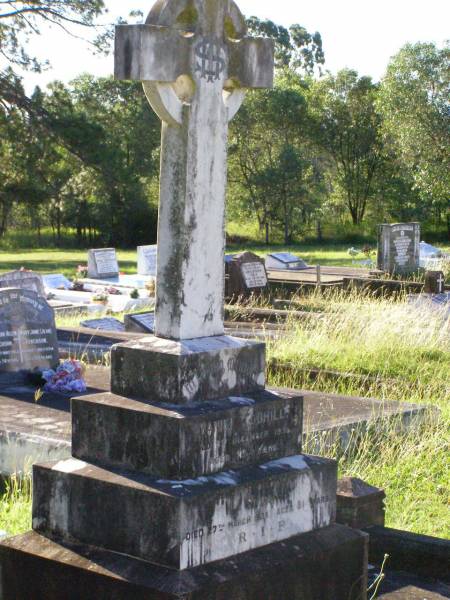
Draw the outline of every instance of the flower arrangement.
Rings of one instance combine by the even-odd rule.
[[[114,287],[108,287],[107,289],[106,287],[106,292],[111,295],[122,295],[122,292],[118,289]]]
[[[76,273],[76,277],[82,279],[83,279],[87,278],[88,272],[88,267],[84,265],[78,265]]]
[[[81,393],[86,391],[87,387],[83,377],[85,369],[84,364],[79,361],[70,358],[58,366],[56,370],[49,369],[42,373],[42,377],[46,382],[44,390],[48,392],[74,392]]]
[[[108,302],[108,294],[106,290],[100,289],[102,290],[97,290],[94,294],[92,298],[92,301],[96,303],[105,304]]]
[[[139,291],[138,289],[133,289],[130,294],[130,297],[133,299],[139,299],[140,296]]]

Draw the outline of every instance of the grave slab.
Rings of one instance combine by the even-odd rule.
[[[185,598],[192,600],[210,600],[214,598],[225,600],[323,600],[327,598],[339,600],[356,600],[364,597],[368,579],[360,576],[364,569],[364,559],[367,554],[367,536],[361,532],[336,525],[324,529],[308,533],[234,557],[190,570],[180,572],[81,544],[54,542],[33,532],[7,540],[0,547],[0,559],[2,566],[0,585],[3,590],[3,600],[16,600],[21,597],[30,600],[116,600],[178,600]],[[325,580],[327,596],[322,595]],[[29,573],[30,577],[24,577],[22,573]],[[351,588],[353,596],[347,596]]]
[[[242,397],[231,397],[221,400],[183,406],[146,403],[108,393],[72,399],[72,412],[73,429],[72,455],[81,460],[106,467],[117,468],[122,467],[148,474],[158,473],[162,477],[170,479],[185,479],[198,477],[220,471],[273,460],[280,456],[291,456],[301,453],[303,404],[301,396],[295,394],[274,393],[264,391]],[[127,433],[123,435],[123,426]]]
[[[335,461],[302,455],[284,458],[262,464],[186,480],[167,480],[124,471],[107,470],[72,458],[62,462],[33,465],[33,529],[46,537],[72,539],[181,570],[195,567],[330,525],[334,522],[336,510],[337,465]]]
[[[147,399],[155,402],[184,403],[195,401],[205,401],[232,395],[237,396],[263,389],[265,384],[265,347],[263,343],[223,336],[181,341],[167,340],[153,336],[148,336],[140,340],[114,346],[111,350],[111,391],[116,394]]]

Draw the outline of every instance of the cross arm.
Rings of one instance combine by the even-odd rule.
[[[272,88],[274,79],[274,41],[266,38],[244,38],[238,42],[234,42],[229,45],[230,51],[229,77],[237,79],[241,87],[246,88]]]
[[[150,25],[120,25],[116,27],[115,46],[115,78],[123,80],[173,82],[181,75],[189,71],[189,42],[180,36],[178,32],[172,29]]]

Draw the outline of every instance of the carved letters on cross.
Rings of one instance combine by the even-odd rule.
[[[116,27],[115,75],[117,79],[142,81],[150,104],[161,119],[172,125],[181,124],[183,107],[191,101],[196,82],[200,79],[213,83],[219,79],[223,81],[224,101],[228,108],[229,119],[233,118],[240,106],[247,88],[270,88],[273,84],[273,41],[267,39],[246,37],[245,20],[233,0],[159,0],[151,11],[145,25],[124,25]]]

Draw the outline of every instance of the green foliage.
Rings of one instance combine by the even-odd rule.
[[[419,43],[414,45],[408,44],[392,59],[381,87],[378,104],[384,119],[384,130],[386,135],[398,149],[403,168],[407,170],[420,194],[421,199],[428,207],[432,206],[440,213],[447,212],[448,226],[450,233],[450,215],[448,211],[448,199],[450,195],[450,117],[449,104],[450,82],[450,47],[448,43],[440,49],[430,43]]]
[[[13,2],[2,0],[0,4],[0,42],[1,54],[11,64],[17,65],[23,68],[30,68],[36,71],[41,70],[42,64],[38,58],[30,55],[26,45],[31,35],[40,35],[40,25],[45,24],[50,24],[58,26],[67,31],[67,27],[78,25],[84,27],[92,27],[97,17],[103,13],[105,9],[104,0],[66,0],[62,1],[48,0],[17,0]]]
[[[289,67],[295,70],[299,69],[308,74],[312,74],[317,66],[320,72],[325,60],[321,36],[319,32],[312,34],[299,24],[294,24],[288,29],[269,20],[263,21],[254,16],[247,19],[247,24],[251,35],[267,37],[275,40],[275,56],[276,66],[281,68],[285,67]]]
[[[315,121],[314,140],[332,159],[335,170],[336,183],[343,195],[354,224],[361,223],[366,213],[368,202],[374,197],[374,182],[381,164],[382,144],[380,133],[380,119],[375,107],[376,87],[369,77],[359,77],[354,70],[342,70],[336,76],[328,75],[322,79],[314,82],[311,88],[310,103],[311,114]]]

